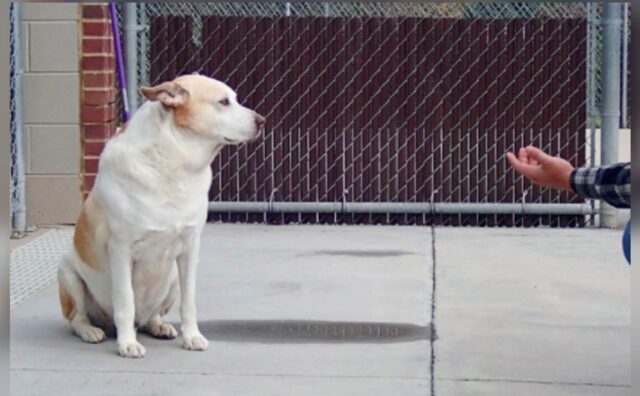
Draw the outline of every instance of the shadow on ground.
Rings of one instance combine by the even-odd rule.
[[[219,341],[257,343],[397,343],[431,339],[432,334],[430,325],[425,326],[403,323],[352,322],[314,321],[296,320],[231,320],[227,321],[208,321],[200,322],[200,330],[209,339]]]

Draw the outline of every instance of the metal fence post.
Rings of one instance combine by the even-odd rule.
[[[137,3],[124,3],[125,54],[127,86],[127,93],[131,116],[138,109],[137,85],[138,81],[137,70],[137,33],[139,28],[137,22]]]
[[[627,121],[628,100],[627,96],[628,64],[628,53],[629,19],[628,14],[629,4],[624,2],[622,41],[622,83],[621,124],[622,128],[628,128]]]
[[[14,204],[13,233],[13,237],[20,237],[24,235],[27,227],[26,214],[25,166],[24,161],[23,135],[24,131],[23,124],[23,98],[22,77],[23,73],[22,62],[23,57],[22,50],[21,19],[22,12],[21,3],[13,3],[14,16],[12,20],[14,36],[14,92],[15,110],[14,114],[15,126],[15,138],[14,143],[16,148],[15,153],[16,162],[15,167],[16,187]]]
[[[601,144],[601,165],[614,164],[618,159],[618,147],[620,116],[620,71],[621,55],[620,51],[622,18],[622,3],[605,3],[602,23],[603,25],[603,71],[602,90],[603,94],[601,116],[602,123]],[[616,209],[603,202],[601,208],[601,227],[614,228],[618,226]]]

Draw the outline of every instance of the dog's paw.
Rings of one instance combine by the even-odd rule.
[[[205,337],[200,334],[184,338],[183,347],[188,350],[195,351],[203,351],[207,349],[209,342]]]
[[[174,327],[170,324],[163,323],[158,325],[150,326],[147,329],[148,334],[156,338],[163,339],[175,339],[178,333]]]
[[[90,343],[99,343],[105,340],[106,336],[105,332],[101,329],[93,326],[83,326],[85,327],[76,330],[77,335],[85,342]]]
[[[119,355],[123,357],[130,358],[143,358],[146,352],[145,348],[137,341],[132,342],[119,344]]]

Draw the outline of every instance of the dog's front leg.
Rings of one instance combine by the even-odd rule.
[[[111,272],[112,298],[114,320],[117,331],[117,339],[119,354],[124,357],[135,358],[140,358],[145,356],[145,348],[136,340],[136,331],[134,327],[135,313],[135,303],[133,286],[132,281],[132,266],[133,264],[130,247],[125,243],[117,241],[110,241],[108,248],[109,262]]]
[[[183,347],[189,350],[202,351],[208,349],[208,341],[200,332],[198,326],[195,298],[196,280],[196,272],[199,259],[200,235],[195,235],[189,242],[187,247],[183,253],[178,256],[177,261],[180,281],[181,299],[181,306],[180,310],[181,318],[181,327],[183,339]]]

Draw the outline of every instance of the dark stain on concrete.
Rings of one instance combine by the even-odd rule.
[[[200,322],[200,331],[212,341],[221,341],[245,343],[283,344],[320,343],[329,343],[333,344],[346,343],[397,343],[424,340],[429,340],[432,334],[430,325],[422,326],[404,323],[353,322],[310,321],[302,320],[228,320],[224,321],[208,321]]]

